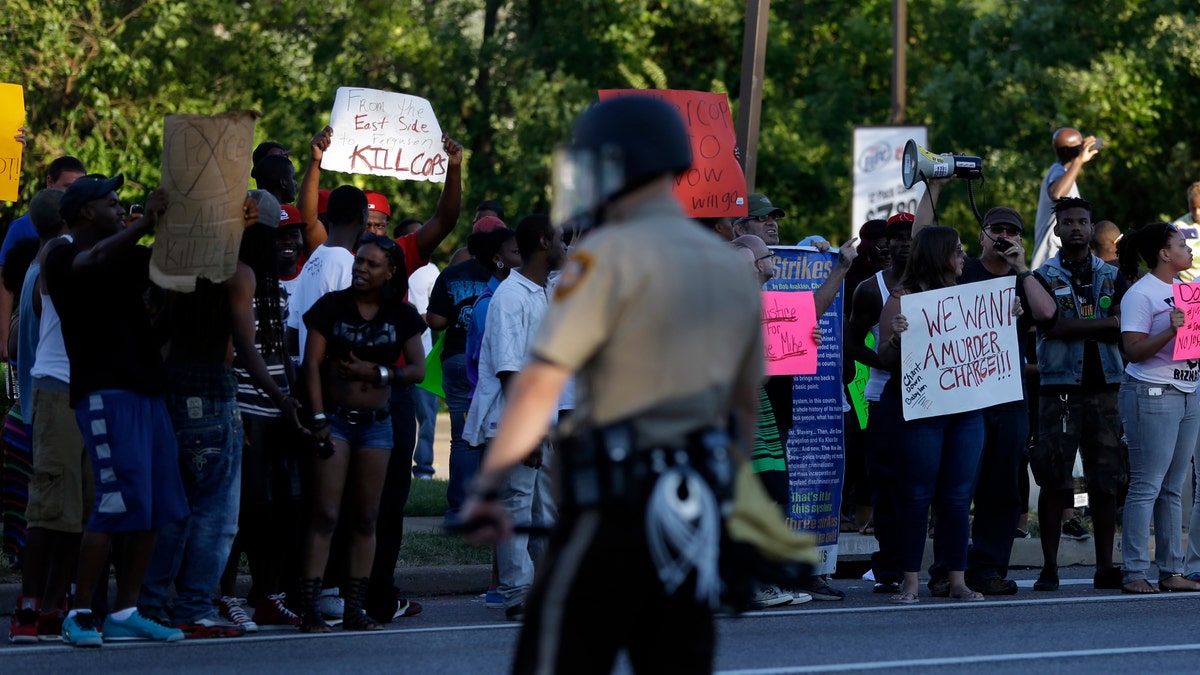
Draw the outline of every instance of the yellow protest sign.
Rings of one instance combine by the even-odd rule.
[[[17,84],[0,83],[0,200],[16,201],[19,195],[20,179],[23,146],[14,138],[25,122],[25,112],[22,86]]]
[[[161,185],[169,194],[170,206],[158,222],[150,270],[151,279],[163,288],[185,292],[193,291],[198,277],[220,282],[232,277],[236,269],[238,253],[243,229],[243,208],[252,160],[254,125],[259,114],[254,111],[234,111],[212,116],[189,114],[170,115],[165,118]]]

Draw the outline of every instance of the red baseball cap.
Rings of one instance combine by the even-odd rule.
[[[506,228],[505,223],[499,218],[492,216],[485,216],[474,223],[472,230],[472,234],[490,232],[499,229]]]
[[[373,191],[364,191],[368,201],[368,208],[369,210],[382,212],[390,218],[391,213],[389,203],[386,197],[381,193]]]
[[[285,204],[280,208],[282,209],[279,222],[279,227],[294,226],[302,226],[304,223],[298,208],[290,204]]]

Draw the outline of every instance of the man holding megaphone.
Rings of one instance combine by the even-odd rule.
[[[1061,248],[1061,241],[1054,231],[1056,220],[1053,211],[1054,201],[1066,197],[1080,198],[1080,194],[1076,182],[1083,165],[1090,161],[1104,145],[1104,140],[1093,136],[1084,137],[1076,128],[1060,128],[1052,134],[1053,145],[1058,161],[1049,168],[1044,177],[1039,195],[1037,213],[1035,221],[1035,243],[1031,267],[1035,269],[1039,268]]]

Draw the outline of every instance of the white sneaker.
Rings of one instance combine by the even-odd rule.
[[[241,598],[227,596],[223,596],[219,602],[219,615],[223,618],[227,619],[232,623],[243,628],[248,633],[258,632],[258,626],[256,622],[251,619],[249,615],[245,610],[246,600]]]
[[[340,589],[337,586],[332,588],[323,589],[319,599],[319,606],[322,616],[327,619],[341,620],[344,613],[344,599],[339,596]]]
[[[794,596],[790,593],[782,591],[778,586],[772,585],[765,585],[761,587],[754,600],[755,604],[759,609],[789,604],[793,601]]]
[[[794,605],[804,604],[813,600],[813,596],[806,592],[797,590],[784,590],[784,593],[791,593],[792,597],[789,604]]]

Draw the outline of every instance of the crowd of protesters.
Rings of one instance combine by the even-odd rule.
[[[431,477],[434,400],[422,389],[433,331],[441,331],[439,362],[451,433],[446,523],[453,526],[500,417],[509,383],[525,362],[574,237],[536,213],[509,228],[500,202],[479,204],[463,251],[440,274],[429,259],[460,221],[462,145],[443,137],[448,163],[444,188],[429,220],[394,218],[387,196],[348,185],[320,191],[321,160],[333,137],[329,127],[314,135],[301,181],[285,144],[264,142],[252,154],[254,189],[238,200],[244,224],[235,275],[221,282],[199,279],[193,292],[164,291],[149,280],[150,249],[139,244],[170,205],[166,191],[153,191],[140,206],[122,202],[123,176],[92,174],[73,156],[54,159],[25,216],[10,223],[0,254],[0,347],[9,364],[12,405],[5,426],[5,549],[21,566],[22,588],[9,636],[16,643],[58,638],[78,647],[114,640],[234,637],[271,628],[372,631],[423,609],[395,587],[394,572],[412,480]],[[931,594],[970,602],[1018,592],[1007,573],[1014,538],[1025,535],[1027,465],[1041,488],[1038,511],[1045,565],[1034,589],[1056,591],[1059,537],[1095,536],[1096,588],[1136,593],[1200,590],[1200,541],[1182,549],[1181,494],[1200,430],[1195,404],[1198,361],[1174,360],[1172,348],[1184,315],[1172,305],[1172,283],[1200,266],[1189,245],[1200,243],[1200,183],[1188,190],[1189,214],[1174,224],[1157,223],[1112,236],[1073,184],[1094,153],[1093,139],[1066,128],[1053,136],[1058,160],[1042,185],[1036,229],[1040,266],[1026,265],[1022,214],[1008,207],[993,207],[982,220],[979,258],[968,258],[956,230],[932,222],[943,181],[932,180],[917,212],[863,224],[861,245],[847,241],[815,299],[819,318],[846,281],[846,361],[870,367],[865,431],[846,405],[846,516],[851,529],[875,536],[874,589],[898,604],[916,604],[926,535],[935,537]],[[900,312],[900,296],[1011,275],[1017,287],[1018,330],[1027,340],[1023,399],[981,410],[907,422],[901,414],[900,347],[909,322]],[[786,509],[793,377],[764,381],[752,461],[771,497]],[[745,217],[699,221],[747,255],[760,284],[772,279],[782,210],[755,193]],[[548,436],[497,495],[515,521],[548,528],[557,517],[549,477],[557,453]],[[519,621],[545,540],[523,533],[497,546],[488,605]],[[755,599],[759,607],[844,598],[823,576],[791,588],[762,585]],[[1071,515],[1076,452],[1082,457],[1094,536]],[[245,598],[237,596],[237,565],[245,554],[253,583]],[[556,424],[568,425],[575,399],[569,386],[558,407]],[[1157,586],[1150,582],[1150,522],[1157,542]],[[1122,524],[1123,567],[1112,566],[1117,523]],[[116,595],[108,595],[109,568],[115,569]],[[818,236],[799,243],[830,249]]]

